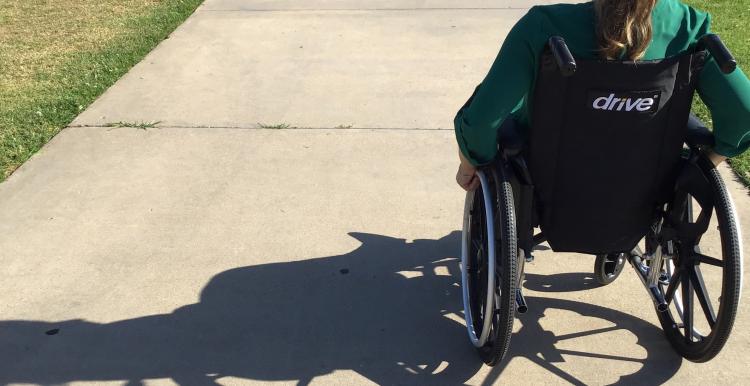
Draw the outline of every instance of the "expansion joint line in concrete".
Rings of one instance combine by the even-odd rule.
[[[310,131],[321,130],[339,130],[344,131],[348,130],[365,131],[452,131],[455,129],[449,128],[399,128],[377,127],[287,127],[283,128],[261,127],[233,126],[213,126],[199,125],[195,126],[185,125],[157,125],[146,129],[209,129],[232,130],[253,130],[276,131],[310,130]],[[112,127],[104,125],[71,125],[67,128],[103,128],[113,130],[133,128],[134,129],[145,130],[137,127]]]
[[[351,8],[329,9],[203,9],[198,12],[265,12],[272,13],[276,12],[281,13],[321,12],[332,12],[355,11],[363,12],[378,11],[394,12],[397,11],[497,11],[528,10],[528,7],[508,7],[502,8],[496,7],[488,8],[370,8]]]

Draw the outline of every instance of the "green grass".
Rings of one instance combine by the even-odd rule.
[[[287,129],[292,127],[288,124],[284,123],[273,124],[259,123],[258,124],[259,127],[265,129]]]
[[[97,97],[139,61],[192,13],[203,0],[56,0],[0,0],[0,182],[4,179],[68,124]]]
[[[750,34],[747,29],[747,22],[750,18],[750,3],[746,0],[741,1],[733,0],[689,0],[685,2],[703,11],[708,11],[712,16],[712,30],[719,35],[735,56],[740,66],[746,73],[750,67]],[[730,164],[745,184],[750,186],[750,152],[741,155],[730,160]],[[710,115],[706,107],[700,101],[695,101],[694,110],[703,121],[711,124]],[[746,122],[749,128],[750,122]]]
[[[22,0],[0,0],[0,182],[4,179],[70,122],[98,96],[134,65],[193,12],[203,0]],[[731,0],[687,0],[688,3],[713,15],[713,31],[719,33],[738,59],[741,67],[750,69],[750,36],[744,23],[750,19],[750,2]],[[750,184],[750,153],[730,160],[733,168],[746,183]],[[708,111],[700,102],[696,102],[695,110],[704,121],[711,123]],[[289,128],[287,124],[265,125],[260,123],[261,127],[278,129]],[[149,123],[131,124],[124,122],[122,126],[149,128]]]
[[[121,121],[109,123],[105,125],[106,127],[117,128],[136,128],[140,129],[145,130],[149,128],[155,128],[162,121],[148,122],[128,122]]]

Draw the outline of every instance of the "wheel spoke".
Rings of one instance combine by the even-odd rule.
[[[694,311],[693,300],[693,287],[690,279],[690,275],[688,274],[682,276],[681,285],[682,295],[683,313],[682,317],[684,325],[684,334],[686,343],[690,344],[693,343],[693,315]]]
[[[474,278],[470,278],[469,284],[471,291],[474,295],[470,297],[470,301],[471,311],[474,318],[474,327],[477,333],[481,333],[481,318],[480,311],[481,313],[480,297],[478,294],[478,290],[480,286],[479,280],[475,280]]]
[[[693,196],[687,195],[686,206],[686,215],[688,222],[694,222],[693,204],[692,197]]]
[[[476,251],[481,252],[483,248],[482,249],[481,241],[474,239],[476,240],[472,240],[472,244]]]
[[[695,253],[694,256],[697,261],[707,264],[719,267],[723,267],[724,265],[723,261],[715,258],[698,253]]]
[[[665,294],[665,300],[669,303],[672,301],[679,282],[682,274],[682,270],[678,267],[677,267],[670,280],[669,285]]]
[[[716,315],[711,304],[709,295],[704,282],[702,274],[699,267],[695,266],[691,273],[691,280],[695,289],[695,294],[698,299],[705,316],[711,329],[713,329],[716,323]]]
[[[468,286],[471,294],[470,299],[470,307],[473,318],[474,328],[477,334],[481,333],[482,323],[483,318],[481,314],[482,310],[481,301],[481,293],[482,281],[481,274],[482,270],[481,263],[478,254],[471,257],[474,262],[473,267],[467,267],[469,275],[468,278]]]

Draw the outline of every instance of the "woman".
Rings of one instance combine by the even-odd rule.
[[[495,157],[497,149],[497,129],[505,119],[511,117],[528,126],[528,105],[537,68],[537,62],[549,36],[562,36],[575,56],[586,59],[601,58],[609,59],[654,60],[677,55],[689,49],[710,30],[710,15],[696,10],[676,0],[596,0],[580,4],[562,4],[534,7],[512,28],[488,74],[478,89],[472,102],[458,113],[454,122],[459,149],[460,164],[456,177],[458,184],[466,190],[474,190],[479,184],[475,167],[488,163]],[[705,66],[699,78],[698,92],[712,114],[716,146],[708,155],[716,166],[727,158],[738,155],[750,147],[750,81],[739,68],[730,75],[724,75],[713,60]]]

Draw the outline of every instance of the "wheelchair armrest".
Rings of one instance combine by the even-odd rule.
[[[506,159],[519,155],[523,151],[526,141],[519,125],[516,120],[511,117],[508,117],[497,130],[498,144],[501,156]]]
[[[520,124],[512,117],[508,117],[497,130],[499,153],[498,162],[504,163],[513,169],[517,178],[519,178],[521,183],[528,185],[532,185],[531,176],[524,157],[524,151],[526,148],[526,143],[525,132]]]
[[[711,147],[715,146],[715,141],[713,133],[707,128],[703,122],[691,113],[688,121],[687,128],[686,141],[689,146],[694,147],[704,146]]]

